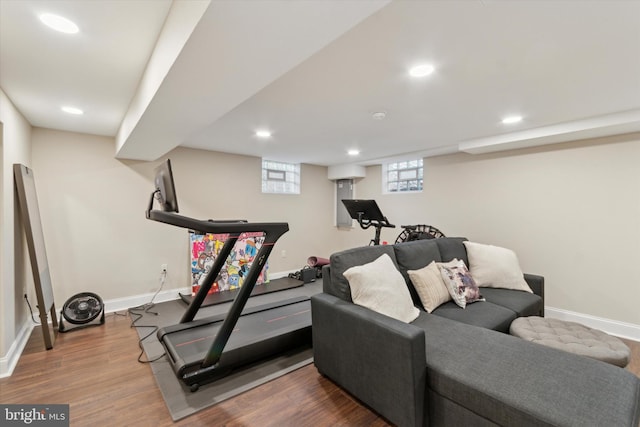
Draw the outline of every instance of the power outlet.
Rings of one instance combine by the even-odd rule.
[[[161,264],[161,273],[167,273],[168,267],[168,265],[166,264]]]
[[[281,250],[281,256],[282,258],[286,258],[287,254],[286,250]]]

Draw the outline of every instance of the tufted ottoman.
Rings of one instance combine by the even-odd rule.
[[[556,319],[532,316],[516,318],[510,326],[510,334],[526,340],[565,351],[603,361],[617,366],[624,367],[630,362],[630,350],[621,340],[598,330],[592,329],[580,324]]]

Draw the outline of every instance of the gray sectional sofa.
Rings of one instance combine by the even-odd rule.
[[[518,316],[544,315],[544,280],[542,276],[524,275],[533,293],[509,289],[479,288],[486,300],[468,305],[463,309],[448,301],[430,313],[425,312],[406,272],[422,268],[432,261],[445,262],[457,258],[468,262],[463,238],[443,238],[381,246],[373,246],[351,249],[333,255],[323,272],[323,292],[312,297],[313,344],[315,365],[319,371],[392,423],[401,426],[638,426],[640,415],[640,379],[628,371],[608,364],[539,345],[508,335],[509,325]],[[417,318],[408,324],[352,302],[350,286],[343,274],[350,267],[371,263],[383,254],[387,254],[405,279],[415,306],[421,309]]]

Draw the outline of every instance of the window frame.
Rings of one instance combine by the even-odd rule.
[[[382,164],[382,194],[402,194],[419,193],[423,191],[424,187],[424,162],[423,158],[414,159],[391,161]],[[410,187],[417,187],[413,189]],[[412,174],[411,176],[406,174]]]
[[[284,194],[291,195],[300,194],[300,164],[264,159],[262,159],[261,184],[261,189],[263,194]]]

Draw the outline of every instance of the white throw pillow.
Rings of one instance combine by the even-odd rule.
[[[464,244],[466,248],[470,272],[478,286],[484,287],[514,289],[532,293],[531,289],[524,279],[517,256],[512,250],[496,246],[465,241]]]
[[[390,317],[409,323],[418,317],[419,311],[413,304],[410,294],[404,279],[395,266],[389,255],[384,254],[369,264],[349,268],[343,273],[349,282],[353,302]]]
[[[437,263],[434,261],[422,268],[417,270],[410,270],[407,272],[425,310],[430,313],[438,307],[452,299],[450,294],[443,280],[439,267],[439,265],[457,265],[459,260],[455,259],[448,263]]]

